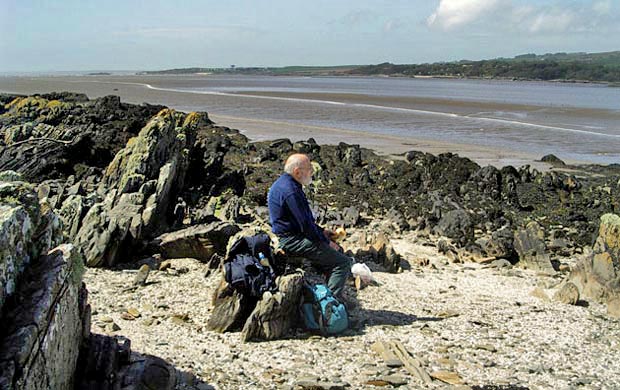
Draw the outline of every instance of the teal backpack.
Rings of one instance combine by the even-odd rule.
[[[327,286],[322,284],[312,285],[306,284],[304,287],[303,302],[301,308],[301,312],[305,327],[309,330],[315,332],[319,332],[324,336],[337,334],[343,332],[348,328],[349,324],[347,312],[345,306],[337,300]]]

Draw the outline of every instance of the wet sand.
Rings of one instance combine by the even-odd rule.
[[[436,154],[446,152],[452,152],[472,159],[481,165],[492,165],[500,167],[507,165],[519,166],[529,164],[543,170],[547,165],[538,161],[543,156],[525,152],[473,144],[460,139],[456,142],[452,142],[408,136],[393,136],[332,127],[316,126],[288,121],[270,120],[234,116],[227,113],[214,111],[211,106],[226,107],[242,104],[239,99],[244,99],[233,94],[217,95],[153,89],[162,84],[171,82],[169,78],[141,76],[77,77],[0,77],[0,92],[28,94],[56,91],[69,91],[86,93],[91,99],[107,95],[119,95],[124,102],[139,104],[145,102],[165,105],[169,107],[185,111],[207,111],[212,119],[219,125],[237,129],[252,140],[263,140],[281,138],[289,138],[294,141],[307,139],[311,137],[321,144],[336,144],[340,142],[360,145],[374,150],[383,155],[398,155],[410,150],[417,150]],[[327,100],[337,98],[363,103],[369,102],[377,98],[354,94],[344,96],[316,93],[318,94],[302,94],[304,98]],[[410,104],[422,109],[438,103],[432,99],[404,99],[396,97],[385,97],[381,104]],[[480,110],[483,105],[473,102],[454,102],[444,101],[460,111],[467,112]],[[489,104],[488,108],[499,109],[498,104]],[[565,160],[571,163],[583,163],[583,161]],[[185,80],[181,79],[180,83],[189,83],[191,79]]]
[[[500,167],[508,165],[518,166],[529,164],[539,169],[547,169],[549,165],[538,161],[540,156],[531,155],[504,150],[487,148],[480,146],[436,141],[432,140],[381,135],[335,128],[314,126],[284,122],[241,118],[217,115],[210,115],[211,119],[220,125],[238,129],[250,139],[258,141],[279,138],[289,138],[294,141],[299,140],[306,140],[312,136],[319,144],[336,144],[340,142],[359,145],[373,150],[382,155],[398,156],[408,151],[415,150],[436,154],[450,152],[472,159],[482,166],[489,165]]]

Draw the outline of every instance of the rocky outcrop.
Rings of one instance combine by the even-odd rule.
[[[0,389],[110,389],[128,388],[173,390],[177,384],[184,386],[185,377],[167,362],[154,356],[131,353],[129,340],[122,337],[112,337],[91,334],[91,308],[87,301],[88,293],[82,279],[85,267],[81,252],[72,244],[55,245],[64,239],[59,220],[46,204],[46,196],[40,204],[33,185],[20,181],[21,176],[13,172],[2,172],[0,186],[0,324]]]
[[[3,325],[0,331],[0,389],[30,389],[71,388],[80,345],[90,334],[90,310],[86,302],[86,291],[81,281],[84,268],[82,257],[72,244],[63,244],[53,249],[62,239],[58,219],[45,204],[39,204],[33,185],[19,181],[5,182],[0,182],[0,286],[0,321]],[[10,175],[4,172],[3,178],[19,179],[19,175]]]
[[[121,103],[117,96],[107,96],[89,102],[85,95],[66,93],[53,93],[26,97],[4,95],[6,103],[3,108],[6,112],[0,118],[0,170],[13,169],[23,174],[28,181],[37,182],[51,178],[65,178],[72,174],[81,175],[85,167],[105,168],[117,152],[124,147],[129,138],[135,135],[153,115],[164,107],[145,104],[140,106]]]
[[[114,264],[123,256],[128,256],[132,250],[143,248],[148,240],[161,233],[175,221],[174,208],[177,196],[184,183],[185,174],[189,161],[189,154],[195,139],[196,127],[206,120],[206,116],[194,113],[186,115],[170,110],[163,110],[142,129],[136,138],[131,139],[125,148],[120,151],[106,169],[101,182],[100,192],[108,194],[103,201],[92,206],[84,218],[75,238],[76,244],[83,249],[88,266],[109,266]]]
[[[577,287],[582,296],[601,302],[613,302],[620,298],[620,217],[615,214],[606,214],[601,217],[599,232],[593,248],[593,253],[589,256],[572,271],[569,278]]]

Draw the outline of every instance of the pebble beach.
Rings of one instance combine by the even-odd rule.
[[[314,384],[329,388],[371,389],[380,388],[417,389],[422,388],[448,388],[611,389],[620,387],[620,363],[616,357],[620,336],[618,321],[607,317],[604,306],[599,304],[567,305],[551,300],[562,276],[551,276],[502,264],[452,263],[424,239],[411,234],[391,240],[395,248],[403,256],[406,267],[398,274],[382,272],[380,266],[369,263],[378,284],[369,286],[356,293],[359,307],[352,312],[353,328],[341,336],[324,338],[296,329],[284,340],[242,344],[239,332],[221,334],[205,330],[211,309],[211,296],[221,277],[220,272],[212,272],[205,278],[209,267],[193,259],[173,259],[171,268],[165,271],[151,271],[146,287],[130,288],[136,271],[130,268],[113,270],[91,268],[84,274],[92,310],[92,332],[126,336],[131,339],[133,350],[162,357],[186,374],[197,388],[232,389],[301,389]],[[452,385],[435,378],[431,383],[423,383],[404,367],[388,367],[372,347],[375,342],[400,341],[431,376],[449,375]]]

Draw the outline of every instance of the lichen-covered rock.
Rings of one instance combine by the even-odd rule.
[[[601,217],[600,224],[599,233],[594,245],[592,254],[574,268],[569,277],[572,282],[578,287],[582,295],[601,302],[606,302],[616,298],[620,298],[620,216],[613,214],[606,214]]]
[[[18,279],[29,262],[38,255],[39,250],[31,244],[33,236],[37,230],[40,220],[40,212],[37,198],[32,185],[22,182],[0,182],[0,312],[7,296],[11,295],[15,290]]]
[[[3,108],[5,112],[0,117],[0,164],[0,170],[12,169],[23,174],[25,179],[35,182],[50,178],[65,178],[69,175],[84,172],[86,167],[105,167],[130,138],[136,134],[153,115],[164,107],[159,106],[143,105],[132,105],[121,103],[119,97],[109,96],[89,101],[85,95],[66,93],[52,93],[43,95],[13,97]]]
[[[544,239],[544,232],[538,223],[532,221],[523,229],[516,231],[514,237],[514,247],[519,256],[519,264],[524,267],[544,272],[554,273],[555,271],[551,263],[549,255],[547,254]]]
[[[76,236],[76,243],[83,249],[89,266],[109,266],[115,264],[121,256],[130,254],[132,250],[144,248],[146,242],[172,225],[175,221],[174,209],[179,191],[183,188],[185,173],[189,163],[189,154],[194,142],[197,126],[207,121],[206,115],[191,113],[186,115],[167,109],[162,111],[147,124],[136,137],[130,140],[125,148],[119,152],[107,168],[102,179],[100,191],[107,193],[106,200],[96,204],[88,211]]]
[[[2,330],[4,336],[0,341],[0,383],[3,389],[65,389],[72,388],[79,349],[83,339],[83,323],[84,313],[79,310],[86,306],[80,303],[80,294],[82,276],[84,268],[82,258],[72,245],[65,244],[36,260],[24,274],[11,306],[5,309],[5,316],[1,319],[6,328]]]

